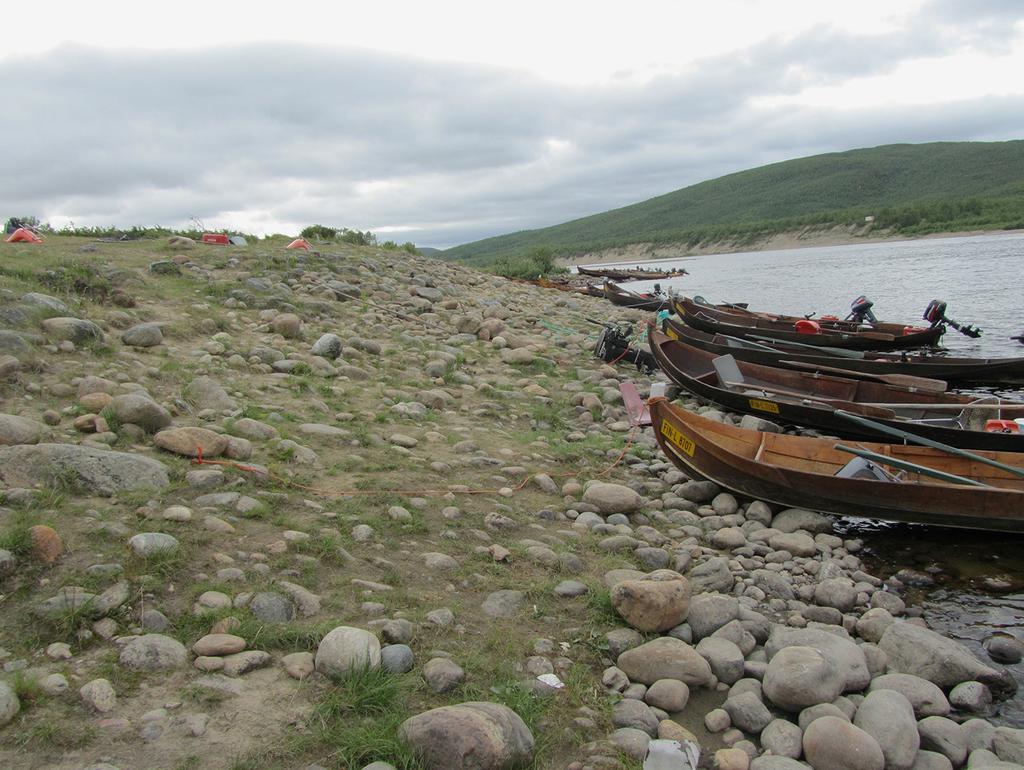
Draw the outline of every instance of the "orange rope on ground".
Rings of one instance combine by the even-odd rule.
[[[191,462],[195,465],[212,465],[232,468],[276,481],[286,486],[307,491],[314,494],[326,497],[345,497],[382,494],[394,494],[428,496],[442,496],[450,493],[471,495],[488,494],[499,494],[501,489],[434,490],[428,489],[407,490],[397,489],[363,490],[328,490],[301,484],[271,473],[261,468],[228,460],[211,460],[204,457],[202,447],[197,445],[197,455]],[[613,463],[595,475],[597,477],[605,476],[618,466],[635,441],[640,426],[634,426],[628,437],[625,445]],[[529,481],[539,474],[528,474],[512,491],[518,491],[524,488]],[[579,476],[578,471],[552,475],[557,478]]]

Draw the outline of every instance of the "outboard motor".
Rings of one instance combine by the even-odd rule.
[[[658,370],[658,365],[653,355],[646,351],[629,347],[629,339],[633,328],[628,324],[621,324],[605,323],[587,318],[592,323],[603,326],[594,350],[595,356],[609,363],[624,361],[635,364],[637,370],[645,374],[649,374]]]
[[[1024,333],[1023,331],[1020,335],[1014,336],[1009,339],[1011,339],[1016,340],[1021,343],[1024,344]]]
[[[877,319],[871,309],[874,303],[862,294],[851,303],[851,311],[846,320],[852,320],[859,324],[867,323],[873,325],[877,323]]]
[[[967,324],[961,324],[945,315],[947,303],[939,300],[932,300],[926,308],[923,315],[923,319],[928,321],[932,327],[944,323],[950,326],[966,336],[973,338],[979,338],[982,332],[978,327]]]

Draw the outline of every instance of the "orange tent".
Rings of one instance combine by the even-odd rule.
[[[15,230],[6,240],[6,242],[11,243],[21,242],[37,244],[42,242],[42,238],[30,230],[22,227]]]
[[[313,250],[312,245],[303,238],[297,238],[287,245],[285,249],[292,249]]]

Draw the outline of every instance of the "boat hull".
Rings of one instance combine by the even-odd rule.
[[[782,505],[862,518],[1017,533],[1024,533],[1024,491],[1006,474],[1010,488],[985,488],[939,483],[914,482],[898,483],[856,478],[841,478],[813,470],[817,466],[832,468],[837,462],[820,462],[816,454],[835,454],[832,441],[765,434],[718,424],[670,405],[664,398],[651,401],[652,424],[661,449],[674,464],[689,475],[710,480],[738,495]],[[761,441],[799,442],[788,450],[806,455],[805,468],[785,467],[744,456],[730,449],[730,444],[748,444],[747,449]],[[950,456],[936,463],[935,449],[872,444],[867,448],[888,450],[914,460],[958,469],[971,463]]]

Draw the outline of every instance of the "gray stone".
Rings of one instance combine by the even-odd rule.
[[[14,691],[6,682],[0,681],[0,726],[4,725],[11,721],[18,713],[20,709],[20,702],[17,695]]]
[[[216,380],[204,375],[195,378],[187,385],[183,392],[184,397],[198,409],[212,409],[218,411],[232,411],[237,409],[237,403]]]
[[[465,671],[449,658],[438,657],[430,660],[423,666],[423,677],[430,689],[439,694],[451,691],[465,680]]]
[[[631,681],[650,685],[661,679],[677,679],[691,686],[709,685],[713,680],[713,674],[707,661],[688,644],[672,637],[661,637],[622,653],[617,660],[617,666],[624,671]]]
[[[45,334],[54,339],[70,341],[77,345],[93,341],[102,342],[105,336],[102,330],[94,323],[90,321],[71,317],[54,317],[42,321],[41,326]]]
[[[532,762],[534,745],[532,734],[520,717],[506,706],[484,702],[470,702],[433,709],[407,719],[399,728],[398,737],[420,756],[426,767],[450,770],[508,770]]]
[[[654,682],[645,692],[644,701],[649,705],[660,709],[670,714],[679,712],[686,708],[689,698],[689,688],[684,682],[672,679],[662,679]]]
[[[964,681],[978,681],[1003,692],[1013,683],[1012,678],[986,665],[976,658],[966,647],[931,630],[908,622],[896,622],[887,628],[878,645],[888,656],[890,669],[897,672],[913,674],[934,683],[942,688],[951,688]]]
[[[249,604],[249,608],[253,615],[264,622],[277,623],[283,623],[292,620],[295,614],[295,606],[289,598],[279,593],[273,592],[262,592],[256,594]]]
[[[481,607],[484,613],[490,617],[497,618],[509,618],[516,614],[525,599],[525,592],[516,590],[498,590],[488,595]]]
[[[945,717],[932,716],[921,719],[917,726],[920,737],[920,745],[922,749],[937,752],[946,756],[955,767],[960,767],[967,758],[967,743],[965,734],[959,724]]]
[[[691,628],[695,639],[699,640],[710,635],[731,621],[739,618],[739,603],[735,597],[714,593],[701,593],[692,598],[687,617],[687,621]]]
[[[595,506],[598,512],[606,515],[616,513],[630,513],[638,510],[642,502],[640,495],[634,490],[624,485],[596,482],[589,485],[583,495],[583,500]]]
[[[363,629],[340,626],[332,630],[321,640],[316,653],[315,663],[317,672],[327,675],[338,675],[362,668],[377,669],[381,662],[381,649],[379,641],[375,635]]]
[[[55,480],[75,492],[105,496],[111,496],[119,492],[162,488],[167,486],[169,482],[166,466],[155,460],[138,455],[66,444],[42,444],[31,446],[16,446],[0,449],[0,482],[9,487],[28,487],[53,484]]]
[[[729,566],[728,560],[722,557],[712,557],[692,568],[687,576],[691,585],[691,590],[694,595],[706,592],[720,592],[731,591],[735,581]]]
[[[641,631],[653,631],[664,632],[682,623],[686,618],[690,602],[690,583],[679,574],[668,570],[660,570],[641,580],[626,580],[618,583],[612,588],[610,597],[613,608],[627,623]]]
[[[771,635],[765,644],[765,651],[769,660],[782,648],[792,646],[806,646],[819,650],[831,661],[844,680],[844,691],[859,691],[867,687],[871,679],[864,651],[856,644],[839,628],[834,631],[815,628],[796,629],[777,625],[773,629]]]
[[[909,700],[902,694],[893,690],[878,689],[871,691],[859,706],[853,721],[855,725],[871,735],[878,743],[884,755],[887,770],[911,770],[921,744],[913,708]]]
[[[854,725],[837,717],[828,717],[818,718],[808,726],[803,735],[803,745],[805,757],[814,770],[885,770],[885,761],[883,752],[873,737]]]
[[[162,326],[158,323],[142,323],[131,327],[123,332],[121,336],[122,343],[129,346],[138,347],[151,347],[159,345],[163,340]]]
[[[381,653],[381,666],[387,671],[394,674],[403,674],[411,670],[414,664],[414,656],[410,647],[405,644],[392,644],[382,648]]]
[[[785,710],[794,712],[813,705],[830,702],[840,695],[844,687],[843,673],[823,652],[811,647],[793,646],[782,649],[771,658],[763,679],[764,694],[772,703]]]
[[[158,554],[170,554],[176,552],[180,547],[179,541],[173,535],[157,532],[144,532],[135,535],[129,539],[128,546],[135,555],[144,558],[148,558]]]
[[[341,356],[343,351],[343,347],[341,339],[336,334],[330,333],[325,333],[312,345],[311,350],[313,354],[321,356],[330,360],[334,360]]]
[[[951,690],[949,697],[950,704],[959,710],[977,713],[986,712],[992,705],[992,696],[988,687],[980,682],[971,681],[959,684]]]
[[[744,655],[737,645],[725,638],[710,636],[699,641],[695,648],[698,653],[707,660],[714,674],[718,680],[727,684],[733,684],[744,676]]]
[[[150,672],[159,671],[168,671],[185,667],[188,663],[188,654],[186,648],[177,640],[161,634],[148,634],[131,638],[120,651],[119,660],[122,665],[133,670]]]
[[[113,398],[108,407],[120,423],[128,423],[136,425],[150,433],[154,433],[170,425],[172,418],[169,412],[146,395],[138,392],[116,396]]]
[[[822,514],[802,509],[786,509],[775,515],[771,522],[773,528],[785,533],[792,533],[801,529],[814,534],[823,533],[831,533],[833,529],[832,520]]]
[[[608,647],[608,654],[613,659],[617,659],[619,655],[628,650],[636,647],[643,643],[643,638],[636,630],[629,628],[620,628],[607,632],[605,635]]]
[[[94,711],[103,714],[112,711],[116,704],[116,693],[108,680],[100,678],[91,681],[82,686],[79,691],[81,697],[85,704]]]
[[[271,655],[265,651],[253,650],[248,650],[225,656],[223,660],[223,666],[222,673],[227,676],[235,677],[243,675],[253,670],[271,665],[272,659]]]
[[[37,444],[45,431],[45,426],[33,420],[15,415],[5,414],[0,414],[0,445],[11,446],[33,444]]]
[[[995,728],[992,738],[992,749],[1002,761],[1013,762],[1024,765],[1024,730],[1002,726]]]
[[[929,716],[947,716],[950,712],[950,704],[942,690],[932,682],[910,674],[891,673],[880,676],[873,679],[870,685],[870,691],[884,689],[896,691],[905,696],[913,708],[916,718],[920,719]]]
[[[658,732],[658,725],[659,721],[652,712],[649,706],[639,700],[625,698],[612,706],[612,723],[617,728],[632,728],[641,730],[652,737],[656,737]]]
[[[749,734],[760,734],[773,720],[772,714],[758,696],[752,692],[744,692],[737,695],[728,697],[722,707],[729,715],[732,725]]]
[[[773,754],[798,760],[802,753],[802,736],[803,732],[799,726],[785,719],[774,719],[761,731],[760,740],[762,747]]]

